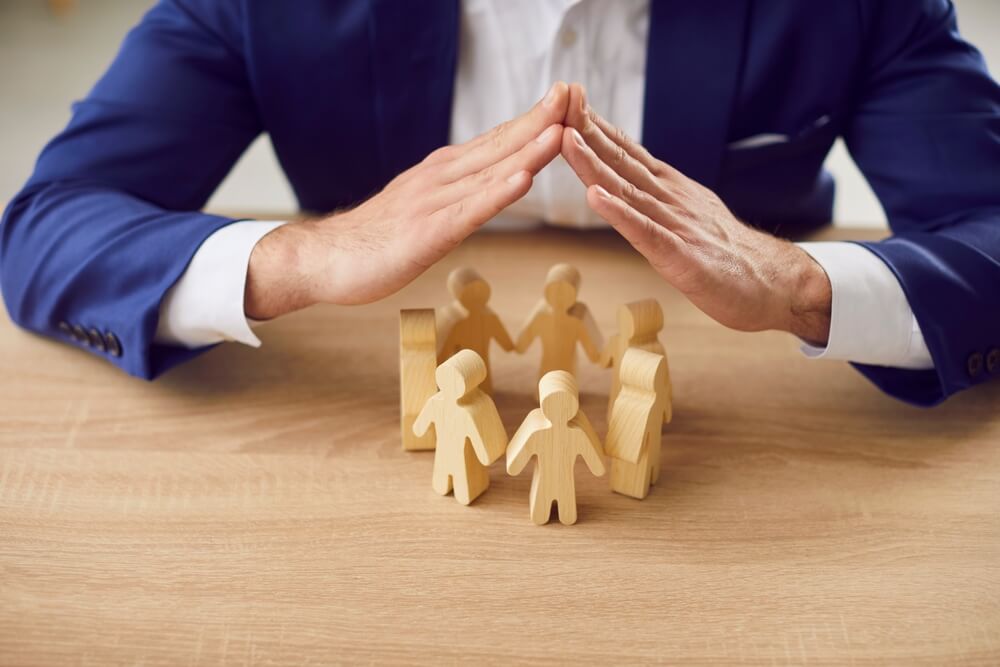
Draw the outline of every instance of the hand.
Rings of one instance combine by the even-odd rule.
[[[582,86],[573,83],[563,136],[562,154],[587,187],[587,204],[647,258],[654,269],[706,314],[728,327],[744,331],[785,330],[815,344],[824,345],[829,335],[832,289],[824,270],[809,255],[795,245],[749,227],[738,221],[715,194],[655,157],[593,111],[587,104]]]
[[[251,254],[245,293],[245,313],[253,319],[267,319],[319,302],[342,304],[369,303],[396,292],[461,243],[467,236],[529,191],[534,175],[558,155],[569,97],[567,84],[558,81],[533,109],[462,145],[446,146],[431,153],[425,160],[396,177],[381,192],[352,210],[283,226],[263,237]]]

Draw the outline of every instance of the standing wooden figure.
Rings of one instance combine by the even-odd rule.
[[[599,438],[584,413],[580,411],[577,385],[572,375],[558,370],[547,373],[539,382],[540,407],[530,412],[512,439],[507,451],[507,469],[509,474],[516,475],[523,470],[532,456],[536,457],[529,500],[531,520],[541,526],[549,521],[552,503],[556,502],[560,522],[567,525],[575,523],[577,519],[574,467],[577,456],[582,457],[593,474],[600,477],[605,471]]]
[[[576,369],[576,347],[580,344],[591,361],[598,362],[603,342],[603,338],[587,306],[577,300],[580,278],[578,270],[567,264],[557,264],[549,270],[546,280],[544,298],[537,304],[517,337],[516,348],[519,353],[525,352],[537,337],[541,340],[542,354],[539,377],[553,370],[563,370],[575,375]]]
[[[659,476],[662,424],[670,419],[670,405],[668,393],[668,380],[665,356],[630,347],[624,354],[620,364],[621,390],[613,406],[606,444],[606,452],[611,458],[609,479],[612,491],[640,499],[646,498],[650,485],[657,482]]]
[[[607,417],[610,421],[612,408],[621,388],[620,365],[623,355],[628,348],[634,347],[664,356],[667,367],[667,402],[670,406],[672,390],[669,373],[669,367],[665,350],[658,337],[663,325],[663,314],[659,303],[654,299],[646,299],[622,305],[619,309],[617,315],[618,332],[610,338],[600,357],[599,363],[603,368],[612,367],[612,383],[608,399]],[[670,413],[668,408],[666,423],[670,420]]]
[[[413,427],[414,433],[421,437],[432,424],[435,428],[436,444],[432,486],[437,493],[444,495],[453,490],[455,498],[466,506],[487,489],[490,481],[487,466],[503,456],[507,443],[507,436],[496,408],[491,398],[479,388],[486,377],[486,367],[479,355],[470,350],[461,350],[438,367],[435,375],[439,391],[430,398],[418,415]]]
[[[438,311],[438,337],[441,344],[438,353],[438,363],[442,362],[464,348],[472,350],[480,356],[486,366],[486,378],[480,388],[488,394],[492,393],[490,358],[489,353],[491,340],[495,340],[502,349],[509,352],[514,348],[511,338],[498,316],[487,304],[491,294],[490,285],[472,268],[460,268],[449,273],[447,287],[456,300]]]
[[[400,383],[401,437],[403,449],[408,451],[431,450],[435,449],[434,434],[429,431],[419,438],[413,431],[413,425],[417,415],[432,395],[436,392],[435,373],[437,365],[435,317],[434,309],[405,309],[400,311]]]

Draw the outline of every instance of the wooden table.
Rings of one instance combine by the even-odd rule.
[[[750,664],[998,664],[1000,652],[1000,382],[960,395],[933,411],[911,408],[884,396],[845,364],[806,360],[788,335],[731,333],[690,306],[610,233],[552,232],[478,236],[391,300],[367,307],[318,307],[264,327],[262,350],[227,344],[150,384],[128,377],[97,358],[0,323],[0,656],[1,664],[109,664],[531,662]],[[609,493],[605,482],[578,468],[580,522],[536,527],[528,518],[529,473],[510,479],[496,463],[490,490],[469,508],[430,490],[432,453],[402,453],[398,433],[397,310],[442,304],[448,270],[472,263],[494,284],[493,306],[514,330],[538,297],[548,265],[570,259],[583,271],[582,294],[608,334],[618,303],[651,296],[662,300],[675,394],[675,420],[665,433],[662,481],[643,502]],[[525,357],[494,355],[498,405],[511,434],[533,403],[537,349]],[[586,365],[580,373],[584,408],[603,435],[607,372]]]

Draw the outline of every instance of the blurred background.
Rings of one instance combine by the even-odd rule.
[[[127,30],[137,22],[154,0],[0,0],[0,201],[3,206],[18,191],[29,174],[40,148],[68,121],[71,101],[83,97],[111,60]],[[248,211],[267,217],[281,217],[297,210],[292,193],[274,158],[266,135],[254,143],[208,204],[213,211]],[[880,227],[886,225],[883,211],[839,141],[827,161],[838,182],[835,218],[839,225]],[[1000,0],[955,0],[961,33],[982,51],[995,78],[1000,67]]]

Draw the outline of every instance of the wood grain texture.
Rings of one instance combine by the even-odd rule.
[[[435,373],[437,366],[436,322],[434,309],[429,308],[416,309],[402,309],[399,314],[399,352],[401,439],[403,449],[409,451],[434,450],[435,443],[433,427],[422,436],[417,436],[412,429],[415,419],[425,404],[436,393]]]
[[[737,334],[713,323],[666,286],[641,259],[610,233],[553,232],[476,236],[400,294],[370,307],[318,307],[261,327],[262,349],[225,344],[151,384],[127,377],[96,357],[0,324],[0,665],[228,664],[534,662],[802,665],[996,665],[1000,657],[1000,381],[955,397],[934,411],[911,408],[884,396],[845,364],[806,360],[787,334]],[[524,517],[529,476],[507,477],[501,460],[491,468],[491,488],[468,508],[430,489],[433,452],[402,452],[399,441],[397,312],[440,304],[449,270],[474,265],[492,281],[491,306],[505,319],[520,319],[532,309],[549,266],[568,260],[581,270],[588,302],[603,330],[613,331],[619,305],[649,296],[661,302],[674,391],[674,421],[665,429],[661,480],[643,502],[608,492],[607,479],[577,475],[578,523],[535,526]],[[495,401],[510,432],[536,406],[537,348],[528,355],[495,355]],[[581,406],[604,437],[608,370],[580,365]]]

